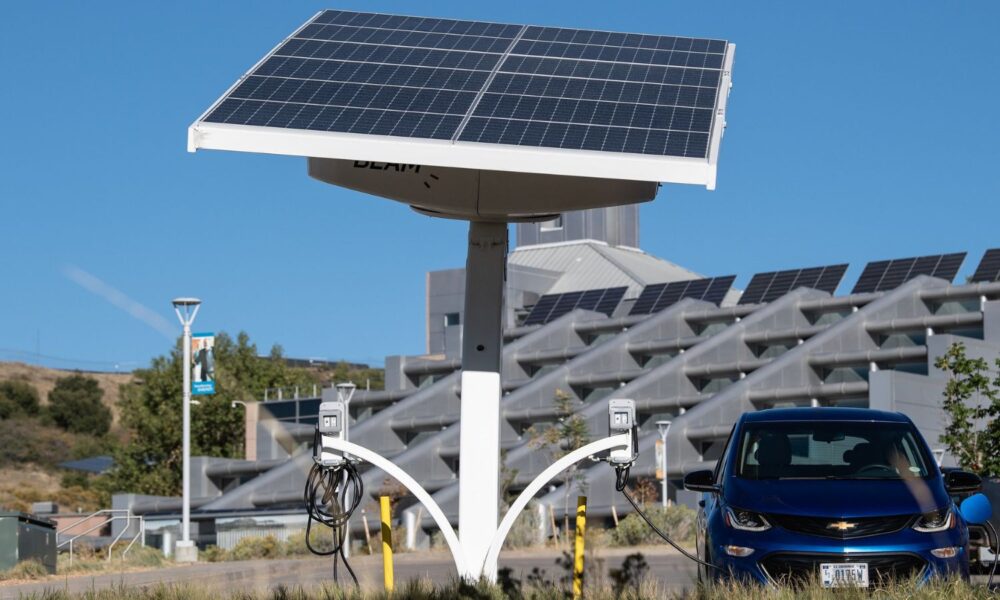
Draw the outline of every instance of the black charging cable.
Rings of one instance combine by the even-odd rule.
[[[317,459],[321,446],[321,436],[317,428],[314,438],[314,463],[307,477],[304,493],[307,515],[307,525],[305,534],[306,546],[314,554],[321,556],[333,556],[333,571],[334,581],[339,583],[338,572],[338,562],[342,560],[356,587],[358,580],[346,557],[345,550],[345,541],[350,518],[361,503],[364,489],[363,481],[354,464],[346,459],[336,465],[324,465]],[[323,550],[313,547],[310,539],[313,522],[331,529],[333,542],[331,550]]]
[[[656,526],[634,500],[627,490],[627,484],[629,476],[630,466],[626,465],[622,466],[615,465],[616,479],[615,487],[617,491],[621,492],[635,510],[654,532],[683,555],[693,561],[703,566],[721,571],[725,571],[718,566],[702,560],[684,549],[675,542],[664,532]]]
[[[998,538],[997,532],[992,523],[988,519],[985,524],[991,535],[988,536],[990,543],[990,548],[994,558],[987,584],[987,590],[992,589],[993,580],[997,567],[998,561],[1000,561],[1000,538]]]

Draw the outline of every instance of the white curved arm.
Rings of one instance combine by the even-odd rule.
[[[599,452],[619,447],[631,448],[631,438],[629,434],[622,434],[605,438],[591,443],[568,454],[554,463],[534,479],[528,487],[524,489],[507,512],[499,526],[488,551],[485,564],[490,565],[495,565],[504,542],[514,522],[524,508],[540,489],[549,483],[551,479],[573,464]]]
[[[458,574],[463,577],[468,576],[465,566],[464,556],[457,536],[450,523],[438,505],[420,484],[399,467],[387,459],[368,449],[353,443],[331,437],[325,436],[323,440],[324,449],[333,449],[360,458],[381,469],[401,483],[427,508],[430,515],[434,519],[448,544],[454,559]]]

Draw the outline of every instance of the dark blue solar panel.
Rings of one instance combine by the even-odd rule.
[[[889,260],[873,261],[867,265],[853,288],[852,293],[861,293],[887,291],[894,289],[900,285],[920,275],[927,275],[952,281],[957,273],[967,253],[962,252],[943,255],[936,255]]]
[[[656,313],[686,298],[690,298],[710,302],[719,305],[726,295],[735,279],[734,275],[720,277],[678,281],[667,283],[653,284],[646,286],[630,310],[630,315],[640,315]]]
[[[829,266],[761,273],[754,275],[740,299],[738,304],[749,304],[774,301],[783,295],[802,286],[823,291],[833,295],[848,267],[847,263]]]
[[[611,316],[627,291],[627,287],[616,287],[564,293],[543,295],[535,305],[524,321],[524,325],[546,324],[576,309],[582,309],[596,311]]]
[[[724,41],[337,11],[325,11],[303,26],[254,69],[203,119],[207,122],[516,145],[706,158],[727,45]]]
[[[990,249],[985,252],[980,263],[972,277],[970,282],[991,282],[1000,281],[1000,249]]]

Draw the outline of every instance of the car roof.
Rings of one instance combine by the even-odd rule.
[[[800,407],[798,408],[779,408],[767,409],[743,414],[742,418],[743,422],[803,421],[872,421],[910,423],[909,419],[904,414],[878,410],[858,408],[824,407]]]

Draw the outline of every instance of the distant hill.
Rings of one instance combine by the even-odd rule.
[[[0,362],[0,381],[9,380],[20,380],[28,382],[37,389],[42,405],[48,404],[48,394],[54,387],[57,379],[71,375],[77,371],[56,369],[16,362]],[[100,387],[104,392],[103,401],[112,411],[116,424],[118,419],[118,411],[117,402],[119,398],[119,385],[131,382],[134,378],[131,373],[87,372],[82,372],[87,376],[97,380]]]
[[[33,417],[20,416],[9,419],[0,419],[0,510],[29,511],[32,502],[47,500],[56,501],[64,511],[73,512],[80,511],[89,512],[101,507],[105,502],[98,491],[91,488],[88,476],[56,468],[59,463],[76,458],[107,453],[107,444],[102,440],[83,434],[63,431],[41,416]],[[48,395],[59,379],[73,374],[77,371],[55,369],[15,362],[0,362],[0,381],[17,380],[26,382],[36,388],[42,406],[48,405]],[[120,385],[131,382],[135,377],[130,373],[82,372],[86,376],[95,379],[103,392],[102,402],[110,408],[117,424]],[[113,426],[111,438],[119,438],[122,434],[120,428]]]

